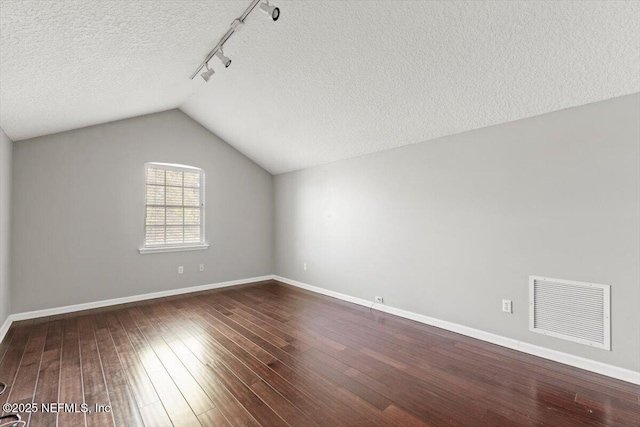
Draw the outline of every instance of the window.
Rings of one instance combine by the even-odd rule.
[[[140,249],[140,253],[148,253],[172,251],[205,249],[209,246],[204,241],[204,171],[198,168],[182,165],[158,163],[146,163],[145,186],[146,199],[145,214],[145,234],[144,247]]]

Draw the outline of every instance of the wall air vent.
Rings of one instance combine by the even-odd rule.
[[[610,350],[610,286],[604,285],[563,280],[534,276],[529,277],[529,326],[531,331],[603,349]]]

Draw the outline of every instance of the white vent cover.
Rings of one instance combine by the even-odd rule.
[[[604,285],[563,280],[534,276],[529,277],[529,299],[530,303],[529,322],[531,331],[608,350],[610,350],[610,286]]]

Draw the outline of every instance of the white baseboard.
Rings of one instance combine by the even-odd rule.
[[[0,341],[1,343],[5,336],[9,329],[12,322],[11,316],[9,315],[4,322],[0,328]]]
[[[62,314],[128,303],[158,298],[202,291],[233,286],[273,279],[273,275],[262,276],[216,283],[169,290],[131,296],[65,306],[12,314],[8,317],[0,329],[0,343],[6,334],[12,322]]]
[[[374,304],[372,308],[384,312],[450,331],[543,358],[607,376],[635,384],[640,385],[640,372],[614,366],[569,354],[549,349],[465,326],[381,304]],[[317,293],[325,295],[367,307],[371,307],[373,302],[304,283],[275,275],[274,279],[281,282]]]

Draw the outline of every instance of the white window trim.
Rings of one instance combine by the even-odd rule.
[[[200,171],[202,179],[200,191],[201,193],[202,213],[201,218],[201,230],[202,242],[176,245],[163,245],[143,246],[139,248],[139,254],[145,254],[204,250],[208,249],[210,245],[206,242],[205,233],[205,218],[206,214],[205,193],[205,175],[203,169],[191,166],[178,164],[153,162],[146,162],[144,165],[144,172],[145,176],[144,183],[144,209],[146,210],[147,203],[146,200],[146,172],[148,167],[157,166],[168,170],[183,171],[187,170]],[[146,225],[143,221],[143,242],[145,241],[146,229]]]
[[[170,252],[193,251],[198,250],[205,250],[209,248],[209,244],[198,244],[186,246],[161,246],[145,247],[139,248],[140,255],[141,254],[161,253]]]

